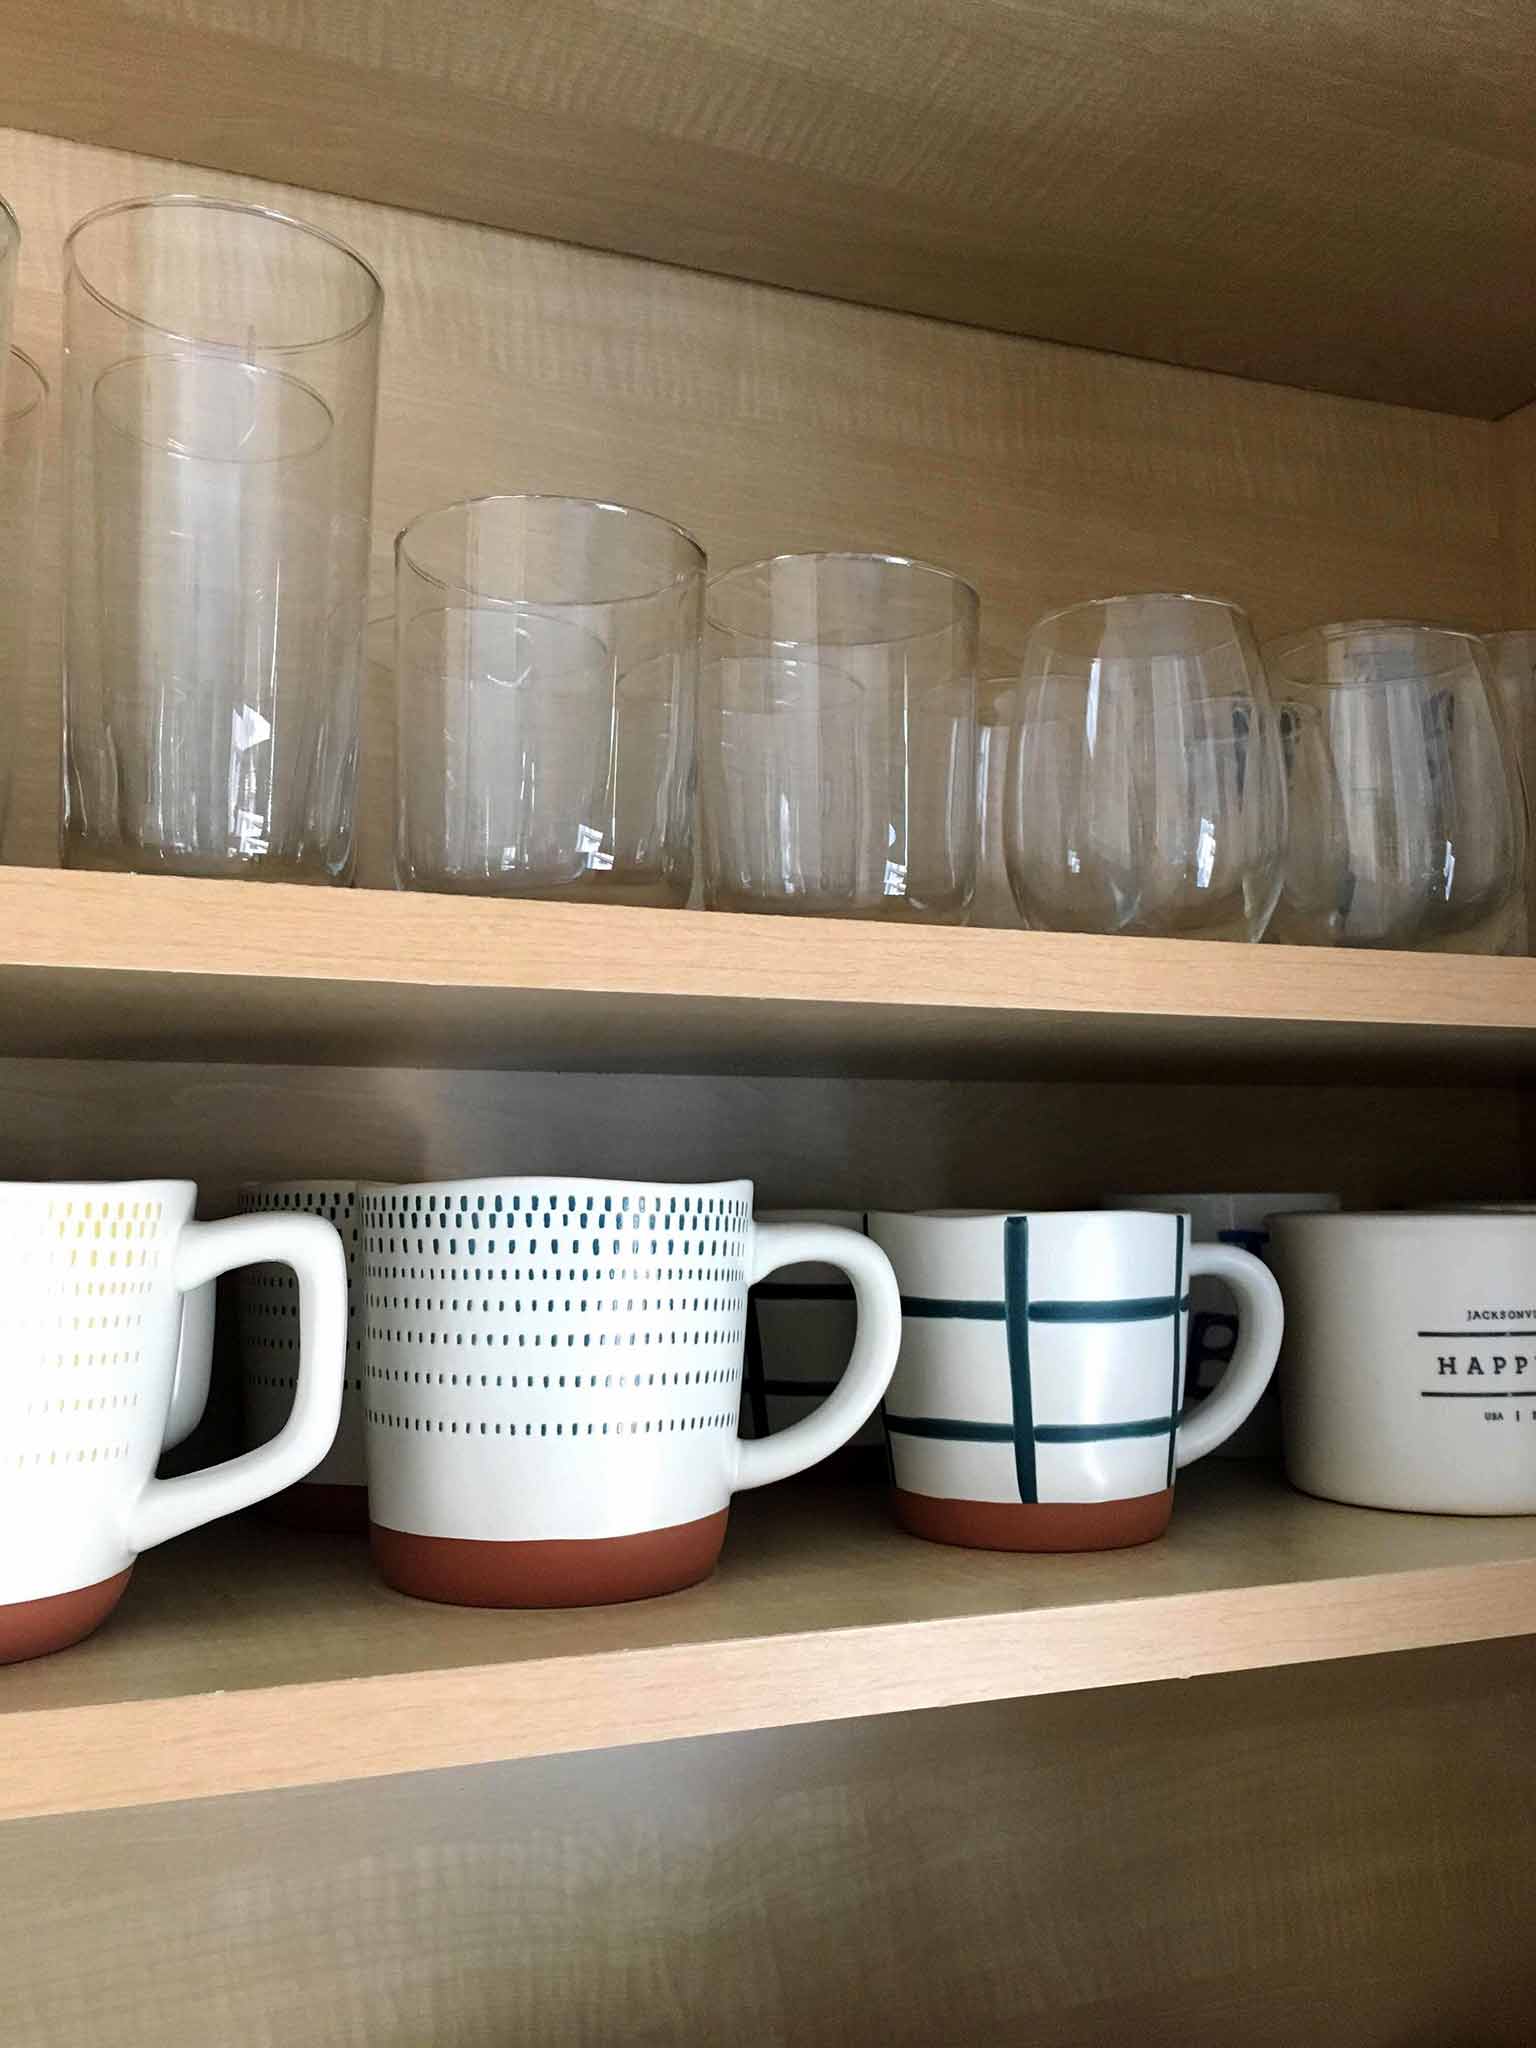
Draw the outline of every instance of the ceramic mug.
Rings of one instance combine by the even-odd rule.
[[[1313,1212],[1337,1213],[1342,1205],[1339,1195],[1328,1193],[1247,1193],[1112,1195],[1103,1198],[1105,1208],[1188,1214],[1195,1242],[1231,1243],[1264,1259],[1269,1242],[1267,1219],[1274,1214]],[[1185,1391],[1186,1404],[1203,1400],[1219,1383],[1233,1355],[1240,1327],[1234,1297],[1221,1280],[1201,1277],[1192,1281]],[[1213,1454],[1222,1458],[1279,1457],[1281,1450],[1280,1391],[1278,1372],[1248,1419]]]
[[[0,1185],[0,1297],[6,1304],[6,1345],[0,1380],[0,1662],[63,1648],[100,1625],[121,1597],[137,1552],[257,1501],[298,1479],[325,1454],[337,1425],[345,1334],[346,1296],[342,1253],[334,1231],[311,1217],[260,1217],[205,1223],[191,1221],[197,1190],[187,1181]],[[299,1274],[304,1327],[294,1413],[275,1442],[227,1463],[165,1481],[153,1476],[172,1418],[178,1354],[188,1332],[182,1304],[220,1274],[253,1259],[285,1259]]]
[[[363,1367],[360,1271],[361,1229],[356,1182],[329,1177],[247,1185],[239,1194],[241,1213],[299,1213],[319,1215],[339,1232],[346,1261],[349,1293],[347,1358],[339,1428],[329,1453],[297,1486],[266,1503],[266,1512],[290,1526],[321,1531],[365,1531],[367,1527],[366,1467],[362,1411]],[[293,1403],[299,1331],[299,1293],[291,1270],[279,1264],[251,1266],[241,1277],[239,1292],[243,1416],[246,1441],[253,1446],[266,1442],[284,1425]]]
[[[892,1373],[901,1331],[896,1284],[884,1255],[860,1235],[828,1226],[755,1224],[750,1180],[700,1185],[531,1177],[364,1189],[366,1422],[373,1551],[382,1576],[401,1591],[464,1605],[576,1606],[674,1591],[708,1575],[719,1557],[731,1494],[800,1472],[847,1442],[876,1408]],[[832,1264],[851,1280],[858,1314],[853,1354],[836,1388],[811,1415],[763,1441],[738,1440],[748,1287],[774,1269],[809,1262]]]
[[[832,1390],[850,1358],[857,1320],[853,1287],[836,1268],[820,1262],[784,1267],[749,1291],[745,1366],[745,1412],[752,1436],[767,1436],[799,1420]],[[759,1212],[760,1224],[817,1223],[864,1233],[864,1212],[829,1209],[784,1209]],[[877,1413],[868,1419],[849,1442],[852,1450],[882,1451],[885,1436]]]
[[[1288,1302],[1283,1419],[1287,1475],[1302,1491],[1361,1506],[1454,1514],[1536,1513],[1536,1214],[1489,1210],[1275,1218],[1270,1253]]]
[[[1284,1320],[1279,1287],[1261,1260],[1235,1246],[1191,1244],[1189,1218],[1140,1211],[871,1213],[870,1234],[890,1256],[902,1291],[902,1353],[884,1406],[898,1518],[911,1533],[936,1541],[1003,1550],[1084,1550],[1126,1546],[1159,1537],[1169,1524],[1175,1470],[1214,1450],[1251,1413],[1273,1370]],[[1197,1276],[1220,1276],[1238,1297],[1244,1324],[1222,1386],[1181,1422],[1189,1282]]]

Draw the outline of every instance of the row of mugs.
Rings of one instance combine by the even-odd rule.
[[[994,1549],[1087,1549],[1147,1541],[1167,1527],[1175,1470],[1230,1438],[1263,1396],[1280,1348],[1284,1315],[1276,1277],[1246,1244],[1198,1242],[1188,1209],[869,1214],[866,1234],[821,1222],[753,1219],[750,1181],[693,1185],[522,1178],[403,1187],[302,1183],[250,1192],[241,1218],[195,1224],[190,1182],[0,1186],[0,1274],[11,1309],[13,1357],[0,1381],[0,1658],[38,1654],[87,1634],[117,1603],[138,1550],[312,1479],[321,1508],[360,1507],[364,1472],[375,1559],[386,1581],[417,1596],[479,1605],[577,1605],[671,1591],[708,1575],[720,1551],[731,1494],[802,1471],[853,1439],[882,1402],[898,1519],[916,1536]],[[1497,1513],[1536,1511],[1520,1426],[1536,1386],[1536,1311],[1514,1308],[1536,1260],[1536,1214],[1272,1215],[1267,1248],[1293,1307],[1285,1424],[1292,1476],[1306,1489],[1370,1505]],[[852,1288],[852,1353],[814,1410],[759,1441],[738,1439],[753,1287],[777,1273],[800,1299],[821,1286]],[[167,1481],[153,1476],[161,1450],[195,1423],[206,1392],[213,1278],[254,1261],[244,1287],[245,1365],[259,1445],[231,1462]],[[1220,1384],[1186,1413],[1182,1390],[1194,1286],[1219,1281],[1236,1297],[1235,1340]]]

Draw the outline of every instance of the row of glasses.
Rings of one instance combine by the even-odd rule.
[[[1240,610],[1217,599],[1151,594],[1078,605],[1038,622],[1030,634],[1019,679],[984,686],[979,775],[985,848],[977,921],[1058,929],[1369,947],[1504,951],[1518,938],[1524,887],[1526,811],[1519,747],[1484,641],[1470,633],[1408,623],[1367,621],[1314,627],[1258,647]],[[1513,695],[1529,711],[1528,674]],[[1524,652],[1512,644],[1506,658],[1517,671]]]
[[[974,591],[953,574],[902,558],[852,553],[778,556],[707,580],[703,550],[670,521],[622,507],[547,497],[499,496],[430,512],[412,523],[397,541],[397,872],[404,886],[680,906],[690,900],[697,846],[701,897],[707,907],[959,921],[970,902],[976,860],[974,687],[978,605]]]
[[[703,550],[672,522],[617,505],[506,495],[427,512],[400,535],[396,557],[397,877],[406,887],[953,922],[971,915],[1058,929],[1360,945],[1492,947],[1506,942],[1523,867],[1524,801],[1479,641],[1441,629],[1357,623],[1290,636],[1260,655],[1242,613],[1214,599],[1144,594],[1075,606],[1036,622],[1019,676],[976,699],[977,594],[957,576],[902,557],[847,553],[778,556],[708,579]],[[177,196],[102,208],[67,238],[65,410],[69,549],[65,644],[65,861],[78,865],[337,882],[351,873],[361,677],[372,658],[365,622],[381,288],[368,264],[328,234],[258,207]],[[24,399],[9,403],[0,546],[27,544],[36,487]],[[0,218],[0,324],[11,300],[17,236]]]

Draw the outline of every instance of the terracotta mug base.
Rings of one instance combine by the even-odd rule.
[[[306,1533],[365,1534],[369,1528],[367,1486],[301,1482],[261,1503],[256,1510],[263,1518],[290,1529]]]
[[[1018,1504],[940,1498],[894,1488],[895,1517],[908,1532],[926,1540],[963,1547],[1026,1552],[1075,1552],[1133,1547],[1163,1536],[1172,1516],[1173,1488],[1148,1495],[1106,1502]]]
[[[114,1610],[131,1576],[132,1566],[106,1580],[57,1595],[26,1601],[0,1604],[0,1665],[35,1658],[69,1647],[94,1631]]]
[[[487,1541],[429,1536],[398,1531],[376,1523],[371,1524],[371,1550],[377,1570],[389,1585],[416,1598],[457,1605],[504,1608],[561,1608],[625,1602],[679,1591],[707,1577],[715,1567],[724,1539],[729,1511],[722,1511],[686,1524],[614,1538],[529,1541]]]

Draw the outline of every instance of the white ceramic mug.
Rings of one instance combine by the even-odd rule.
[[[850,1356],[857,1324],[853,1286],[836,1268],[821,1262],[782,1267],[749,1291],[744,1414],[755,1437],[772,1434],[802,1418],[834,1388]],[[814,1208],[760,1211],[759,1224],[816,1223],[866,1233],[864,1212]],[[877,1414],[863,1424],[850,1441],[851,1450],[883,1450],[884,1432]]]
[[[195,1186],[186,1180],[118,1183],[0,1183],[0,1298],[6,1305],[6,1346],[0,1361],[0,1662],[61,1648],[95,1628],[118,1603],[137,1552],[204,1523],[237,1511],[294,1482],[325,1454],[337,1425],[345,1338],[346,1292],[342,1252],[335,1232],[316,1219],[278,1216],[194,1223]],[[153,1475],[173,1418],[173,1389],[188,1327],[182,1305],[221,1273],[253,1259],[284,1259],[299,1274],[303,1327],[297,1394],[289,1423],[273,1443],[229,1462],[165,1481]]]
[[[1283,1426],[1287,1475],[1303,1491],[1366,1507],[1457,1514],[1536,1513],[1536,1214],[1515,1210],[1276,1217],[1269,1254],[1287,1294],[1288,1322],[1284,1358]]]
[[[1191,1244],[1189,1218],[1145,1212],[871,1213],[870,1234],[889,1254],[902,1291],[902,1353],[884,1406],[898,1517],[909,1531],[932,1540],[1006,1550],[1079,1550],[1117,1547],[1152,1540],[1168,1527],[1175,1470],[1214,1450],[1252,1411],[1273,1370],[1284,1320],[1279,1289],[1263,1262],[1236,1246]],[[1239,1299],[1244,1323],[1223,1385],[1181,1422],[1189,1282],[1198,1275],[1222,1277]]]
[[[297,1486],[266,1503],[268,1513],[291,1526],[319,1530],[363,1532],[368,1526],[363,1416],[363,1360],[360,1265],[361,1227],[357,1182],[329,1177],[246,1185],[240,1192],[241,1213],[298,1213],[319,1215],[339,1232],[346,1261],[349,1292],[347,1360],[339,1426],[330,1452]],[[239,1290],[243,1417],[247,1444],[258,1445],[270,1440],[283,1426],[293,1406],[298,1351],[299,1301],[294,1275],[285,1265],[263,1264],[243,1272]]]
[[[803,1471],[848,1441],[879,1404],[893,1369],[901,1331],[897,1288],[885,1255],[860,1235],[820,1225],[755,1225],[749,1180],[697,1185],[532,1177],[364,1189],[366,1422],[374,1559],[390,1584],[417,1596],[475,1605],[580,1605],[673,1591],[709,1574],[722,1546],[731,1494]],[[813,1413],[776,1435],[750,1443],[738,1439],[748,1287],[773,1269],[807,1262],[833,1264],[851,1279],[859,1318],[853,1354],[836,1388]]]
[[[1107,1209],[1143,1209],[1190,1216],[1194,1241],[1232,1244],[1265,1259],[1269,1240],[1267,1218],[1286,1213],[1337,1213],[1343,1204],[1337,1193],[1208,1193],[1112,1195],[1103,1198]],[[1240,1326],[1235,1299],[1221,1280],[1202,1276],[1192,1280],[1185,1395],[1186,1405],[1202,1400],[1218,1385],[1234,1353]],[[1224,1458],[1279,1457],[1281,1449],[1279,1374],[1278,1370],[1251,1415],[1213,1454]]]

